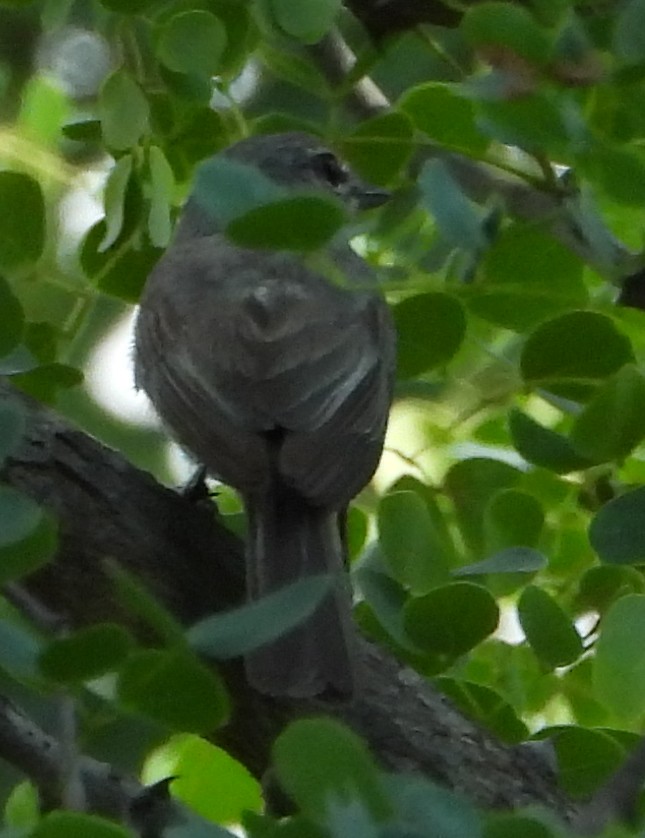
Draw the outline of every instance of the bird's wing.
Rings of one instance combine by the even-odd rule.
[[[288,254],[243,250],[228,243],[223,237],[212,235],[171,249],[153,272],[145,292],[156,297],[144,308],[156,310],[159,321],[154,327],[159,381],[187,409],[189,427],[175,428],[181,439],[202,458],[190,436],[202,443],[207,431],[198,427],[208,415],[224,446],[232,432],[234,449],[237,442],[278,429],[283,433],[277,467],[285,480],[315,503],[345,502],[369,479],[378,460],[389,403],[393,360],[393,336],[386,305],[373,295],[342,289]],[[214,464],[223,478],[244,491],[239,472]],[[160,412],[168,414],[167,404]]]

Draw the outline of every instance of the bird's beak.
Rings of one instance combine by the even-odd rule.
[[[366,210],[380,206],[390,199],[391,193],[386,190],[373,187],[359,187],[355,192],[353,196],[359,209]]]

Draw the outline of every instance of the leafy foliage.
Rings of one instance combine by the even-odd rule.
[[[643,629],[645,625],[645,314],[616,305],[617,285],[641,274],[645,188],[645,3],[491,2],[468,4],[455,29],[437,27],[374,47],[337,0],[96,1],[83,10],[63,0],[2,1],[0,23],[27,23],[44,43],[65,24],[87,27],[93,34],[93,63],[106,48],[111,57],[90,94],[78,84],[88,61],[76,56],[76,73],[55,81],[56,64],[26,73],[32,57],[1,52],[0,95],[4,120],[0,145],[0,371],[25,392],[61,406],[87,428],[164,477],[164,439],[98,412],[79,372],[108,325],[139,297],[145,278],[169,241],[177,210],[194,182],[198,199],[226,220],[231,238],[250,246],[316,251],[348,220],[335,201],[310,195],[287,195],[243,167],[211,156],[248,133],[297,129],[318,132],[364,176],[394,192],[388,205],[355,223],[356,246],[378,270],[399,331],[397,402],[377,492],[359,498],[349,518],[354,581],[362,599],[355,612],[362,628],[428,677],[460,707],[508,742],[517,743],[542,729],[554,742],[562,785],[571,794],[590,794],[615,768],[645,724]],[[111,624],[100,624],[45,644],[7,604],[0,623],[0,668],[3,678],[46,701],[49,689],[66,690],[82,707],[88,732],[109,712],[130,728],[137,744],[126,768],[140,765],[157,738],[192,731],[191,746],[179,745],[173,766],[193,758],[225,773],[201,739],[227,720],[231,703],[215,670],[198,658],[195,649],[219,660],[238,653],[315,607],[319,590],[290,590],[277,600],[202,622],[187,633],[117,568],[115,575],[124,603],[157,637],[153,649]],[[275,769],[300,809],[292,822],[298,835],[556,835],[564,832],[534,812],[488,816],[426,781],[382,774],[355,735],[324,719],[297,722],[274,743]],[[0,580],[13,581],[39,568],[56,550],[56,528],[50,517],[14,488],[0,487]],[[257,794],[241,770],[233,808],[201,806],[211,791],[187,779],[175,791],[211,820],[242,820],[251,836],[284,834],[271,818],[255,813]],[[67,222],[66,202],[88,175],[104,169],[103,216],[78,238]],[[314,44],[337,24],[357,50],[358,64],[344,83],[335,88],[310,45]],[[124,829],[77,813],[53,813],[40,820],[34,835],[122,835]],[[364,72],[373,76],[393,106],[362,120],[348,107],[346,93]],[[21,408],[9,400],[0,404],[0,461],[12,457],[25,429]],[[499,616],[520,618],[515,635],[497,631]],[[225,834],[202,824],[178,834]],[[103,691],[92,693],[87,684],[100,676]]]

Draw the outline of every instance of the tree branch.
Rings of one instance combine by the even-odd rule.
[[[214,612],[237,604],[242,596],[243,563],[240,543],[219,523],[211,505],[197,504],[164,488],[89,437],[72,428],[48,411],[21,397],[29,412],[29,430],[23,445],[10,459],[3,477],[53,511],[60,519],[60,549],[56,560],[28,580],[27,589],[51,610],[61,614],[74,626],[106,619],[133,622],[116,599],[102,559],[114,557],[133,573],[186,625]],[[332,706],[317,702],[278,701],[256,693],[244,682],[243,669],[236,661],[221,669],[233,697],[234,715],[229,725],[212,737],[260,778],[270,764],[270,747],[276,735],[290,719],[306,714],[331,714],[344,721],[365,738],[379,762],[388,770],[422,773],[449,788],[458,789],[485,807],[515,807],[539,802],[567,817],[573,809],[559,789],[549,766],[532,749],[507,747],[460,714],[420,676],[401,666],[384,651],[366,642],[362,642],[363,682],[361,694],[351,706]]]

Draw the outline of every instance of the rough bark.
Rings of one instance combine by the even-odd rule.
[[[29,410],[28,432],[20,450],[11,457],[2,477],[53,511],[60,521],[60,547],[55,561],[28,579],[27,590],[49,608],[64,615],[73,626],[105,619],[130,621],[116,599],[104,570],[105,559],[116,560],[139,577],[184,624],[238,603],[243,595],[241,544],[219,522],[211,504],[193,501],[161,486],[113,452],[43,408],[23,399]],[[421,677],[398,664],[388,653],[366,641],[363,645],[364,683],[359,698],[350,706],[329,706],[314,702],[280,702],[254,693],[245,683],[240,665],[230,665],[223,671],[236,709],[229,725],[213,737],[260,778],[267,771],[271,741],[287,721],[298,716],[325,713],[340,718],[364,737],[381,765],[390,770],[420,773],[464,794],[484,807],[515,807],[538,802],[568,817],[572,808],[559,790],[550,768],[540,754],[526,747],[507,747],[459,713]]]

